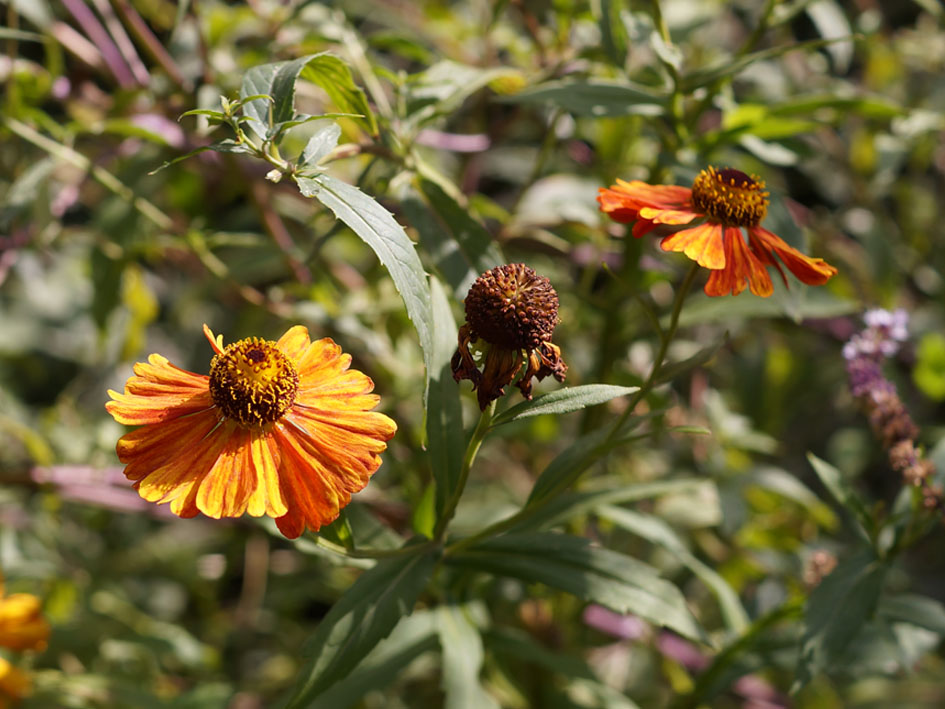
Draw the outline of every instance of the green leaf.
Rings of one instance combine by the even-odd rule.
[[[501,97],[501,101],[509,103],[537,104],[550,103],[578,116],[601,117],[635,115],[658,116],[664,113],[666,100],[663,96],[646,87],[624,83],[607,82],[598,80],[567,80],[542,83],[509,96]]]
[[[330,123],[319,128],[309,139],[301,155],[299,167],[316,169],[318,162],[334,149],[341,134],[341,128],[335,123]]]
[[[388,270],[405,304],[408,315],[418,332],[425,363],[428,371],[432,368],[433,337],[432,328],[433,317],[430,291],[425,273],[413,243],[391,214],[372,198],[355,187],[325,174],[310,178],[296,176],[296,182],[303,195],[316,198],[329,209],[371,247]]]
[[[426,252],[433,254],[444,275],[456,293],[463,297],[471,284],[479,275],[496,266],[506,262],[501,250],[487,230],[469,214],[468,210],[459,204],[437,184],[427,179],[420,178],[418,187],[439,220],[434,229],[418,230]]]
[[[163,163],[162,165],[148,173],[148,175],[153,175],[175,164],[201,153],[208,151],[236,154],[252,154],[253,150],[243,143],[238,142],[232,139],[225,139],[211,144],[207,146],[203,146],[171,160]]]
[[[605,549],[592,546],[588,539],[550,532],[533,533],[514,533],[486,540],[451,557],[449,563],[518,579],[531,583],[539,583],[568,592],[586,601],[598,603],[621,613],[633,613],[656,625],[667,627],[688,638],[703,641],[706,636],[688,609],[684,597],[676,586],[662,578],[654,568],[633,558]]]
[[[503,664],[512,665],[522,662],[528,663],[550,672],[555,673],[566,679],[575,692],[585,699],[585,703],[553,703],[554,707],[594,707],[594,709],[639,709],[639,707],[623,693],[600,682],[595,673],[581,657],[558,650],[553,650],[536,643],[534,639],[523,631],[506,627],[490,630],[485,637],[489,649],[498,655],[508,658]]]
[[[740,295],[723,299],[697,295],[688,300],[679,319],[679,327],[685,327],[711,322],[743,321],[752,318],[775,318],[790,315],[796,320],[807,318],[826,318],[846,315],[860,310],[860,305],[853,301],[840,298],[821,288],[815,288],[802,285],[796,288],[802,293],[803,299],[796,305],[796,309],[788,313],[784,304],[773,298],[763,298],[744,293]],[[780,292],[777,284],[775,293]],[[792,292],[795,287],[792,283]],[[668,325],[668,316],[665,320]]]
[[[407,113],[410,122],[417,126],[422,126],[441,115],[453,112],[458,109],[464,100],[493,80],[503,76],[518,74],[515,70],[503,68],[484,68],[462,64],[448,60],[443,60],[423,71],[410,77],[407,86]]]
[[[499,703],[484,690],[479,680],[484,655],[482,638],[478,628],[470,616],[476,608],[451,604],[438,607],[436,613],[443,663],[441,683],[445,696],[444,709],[499,709]]]
[[[560,492],[559,488],[574,476],[587,469],[603,455],[611,447],[608,443],[609,430],[601,429],[580,437],[552,460],[539,476],[534,485],[526,503],[526,507],[537,504],[555,492]]]
[[[540,396],[530,401],[523,401],[498,414],[492,421],[493,427],[530,417],[546,414],[560,414],[572,412],[603,403],[621,396],[626,396],[638,391],[640,387],[626,387],[602,384],[591,384],[575,387],[566,387]]]
[[[937,332],[929,332],[922,336],[917,349],[918,360],[912,372],[913,380],[918,388],[927,396],[936,401],[945,401],[945,336]]]
[[[872,534],[875,529],[875,524],[865,504],[857,493],[853,489],[842,473],[837,468],[808,452],[807,457],[819,478],[833,498],[850,513],[860,532],[868,539],[872,538]]]
[[[727,629],[737,635],[745,631],[750,624],[750,620],[735,591],[717,572],[694,556],[686,547],[673,529],[664,521],[656,517],[619,507],[603,506],[598,511],[599,515],[613,522],[621,528],[639,536],[665,549],[678,559],[696,576],[703,582],[716,597]]]
[[[717,80],[733,77],[756,62],[775,58],[791,51],[800,50],[811,50],[825,47],[837,42],[849,41],[855,37],[847,37],[811,40],[788,45],[780,45],[746,55],[703,69],[688,74],[682,78],[680,89],[685,92],[690,92],[707,85]]]
[[[432,307],[433,336],[431,362],[428,371],[426,393],[426,429],[428,454],[436,486],[436,512],[439,519],[458,484],[462,464],[464,444],[462,410],[458,383],[453,379],[450,360],[457,347],[457,330],[446,294],[441,283],[434,275],[430,279]]]
[[[559,495],[541,508],[537,513],[532,515],[514,528],[518,531],[549,528],[568,521],[580,515],[590,513],[607,504],[617,505],[640,500],[661,497],[667,495],[694,493],[704,486],[715,487],[713,482],[699,478],[682,478],[673,480],[663,480],[630,484],[614,489],[608,489]]]
[[[384,690],[397,680],[409,666],[422,655],[438,648],[434,614],[428,611],[418,611],[412,615],[401,619],[388,638],[380,642],[357,666],[348,676],[331,686],[309,705],[307,709],[346,709],[357,704],[368,692]]]
[[[701,349],[693,355],[684,360],[667,365],[661,368],[655,382],[660,383],[668,382],[674,379],[678,376],[690,370],[703,365],[712,360],[720,348],[728,342],[728,332],[717,342],[709,345]]]
[[[419,502],[415,505],[411,518],[411,524],[413,531],[417,534],[429,539],[433,537],[437,515],[435,507],[436,493],[436,485],[430,484],[425,487],[424,493]]]
[[[805,610],[804,633],[801,643],[801,652],[791,692],[795,692],[807,684],[815,675],[825,670],[847,649],[876,609],[887,569],[875,556],[871,549],[865,549],[843,560],[812,592]]]
[[[354,83],[348,66],[339,58],[327,53],[321,53],[303,57],[290,61],[267,64],[251,68],[244,76],[240,91],[244,114],[260,122],[267,130],[272,126],[296,119],[294,103],[296,81],[301,77],[320,86],[342,112],[364,116],[360,120],[372,134],[377,134],[377,125],[363,92]],[[272,97],[272,102],[262,99],[248,99],[256,95],[267,95]],[[270,105],[273,119],[270,124]]]
[[[307,644],[306,652],[311,658],[298,676],[295,689],[287,705],[287,709],[306,707],[325,690],[348,675],[367,653],[389,634],[401,618],[411,613],[418,597],[430,580],[436,560],[436,551],[425,550],[415,554],[383,560],[363,574],[328,612]]]
[[[302,71],[302,77],[316,84],[326,92],[337,108],[346,113],[361,115],[355,120],[363,125],[372,136],[378,135],[378,126],[373,112],[362,89],[355,84],[349,66],[339,58],[331,54],[323,53],[314,56]]]
[[[878,610],[878,614],[890,621],[907,623],[933,632],[941,636],[945,636],[945,605],[934,599],[920,595],[903,593],[881,600]]]

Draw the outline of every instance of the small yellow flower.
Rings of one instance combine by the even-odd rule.
[[[558,322],[558,297],[549,280],[521,263],[500,266],[485,272],[472,285],[465,300],[466,321],[458,332],[458,348],[451,361],[454,380],[469,379],[477,391],[479,407],[483,410],[493,401],[504,394],[504,387],[511,383],[524,362],[527,368],[517,384],[526,399],[531,399],[532,376],[540,381],[549,374],[559,381],[564,381],[567,369],[558,347],[551,343],[552,333]],[[481,338],[486,343],[483,369],[481,373],[469,347]]]
[[[0,709],[8,709],[16,704],[31,692],[32,686],[29,676],[16,668],[5,659],[0,658]]]
[[[362,489],[381,464],[380,454],[397,429],[395,423],[382,413],[370,411],[380,402],[369,376],[349,368],[352,358],[328,337],[312,342],[305,326],[293,326],[276,342],[251,337],[227,346],[204,325],[204,332],[214,352],[208,376],[179,369],[159,354],[152,354],[146,363],[137,363],[123,393],[111,391],[106,408],[119,423],[143,426],[123,436],[116,445],[119,459],[126,464],[125,473],[145,500],[169,504],[173,514],[191,518],[200,512],[212,518],[269,515],[286,537],[297,538],[305,528],[315,530],[334,521],[354,493]]]
[[[599,208],[617,222],[625,223],[634,222],[633,237],[641,237],[659,225],[686,225],[699,218],[705,219],[703,223],[676,232],[663,238],[660,245],[664,251],[681,252],[712,272],[704,289],[709,296],[738,295],[747,285],[753,294],[765,297],[772,295],[773,285],[766,267],[774,266],[787,284],[780,260],[800,281],[810,285],[822,285],[838,271],[821,259],[806,256],[760,225],[766,215],[769,202],[765,184],[759,177],[730,168],[717,169],[711,166],[699,173],[691,189],[672,185],[652,185],[639,181],[628,182],[620,180],[610,188],[599,188]],[[747,244],[742,234],[742,228],[748,233]]]
[[[42,615],[40,601],[35,595],[20,593],[4,596],[4,591],[2,575],[0,575],[0,646],[18,651],[29,650],[42,650],[46,647],[51,627]]]

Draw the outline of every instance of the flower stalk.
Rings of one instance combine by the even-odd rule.
[[[459,477],[456,487],[449,499],[436,525],[433,535],[434,539],[438,541],[442,540],[449,524],[453,517],[466,485],[472,465],[484,439],[491,425],[492,418],[496,407],[496,400],[492,400],[481,413],[478,424],[473,432],[465,452]]]

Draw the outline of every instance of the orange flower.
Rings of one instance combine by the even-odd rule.
[[[4,658],[0,658],[0,709],[6,709],[18,703],[25,696],[31,692],[32,686],[29,676],[15,667]]]
[[[24,593],[17,593],[4,597],[0,597],[0,646],[19,651],[26,650],[45,650],[50,632],[50,625],[41,614],[41,602],[36,596]],[[0,586],[0,596],[2,596],[2,586]]]
[[[296,539],[306,527],[314,531],[335,520],[354,492],[362,490],[381,463],[379,455],[396,431],[396,424],[384,414],[370,411],[380,402],[369,376],[349,368],[352,359],[328,337],[312,342],[305,326],[293,326],[276,342],[251,337],[227,346],[204,325],[204,332],[214,351],[209,376],[192,373],[170,364],[162,355],[151,354],[147,363],[137,363],[122,395],[112,390],[106,408],[119,423],[144,426],[123,436],[116,445],[119,459],[126,464],[125,473],[145,500],[169,504],[172,512],[181,517],[194,517],[199,511],[212,518],[267,515],[274,518],[281,533]]]
[[[704,223],[674,233],[663,238],[660,245],[663,250],[681,252],[712,272],[705,287],[706,295],[740,294],[747,284],[753,294],[768,297],[774,290],[766,266],[775,266],[787,286],[785,273],[775,256],[800,280],[809,285],[822,285],[838,271],[821,259],[806,256],[760,225],[766,214],[769,201],[764,182],[735,169],[709,167],[698,174],[691,188],[668,185],[651,185],[638,181],[627,182],[620,180],[611,188],[600,188],[598,198],[600,209],[616,221],[623,223],[635,222],[632,231],[634,237],[642,236],[661,224],[683,225],[704,217]],[[748,243],[742,236],[742,227],[748,232]]]

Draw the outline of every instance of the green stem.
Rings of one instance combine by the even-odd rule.
[[[141,214],[162,230],[174,231],[174,221],[151,202],[139,196],[116,177],[101,167],[92,163],[88,158],[69,147],[59,143],[34,130],[29,126],[13,118],[7,118],[4,122],[7,128],[20,137],[52,155],[88,173],[103,186],[133,206]]]
[[[435,546],[436,542],[431,540],[419,545],[411,545],[395,549],[348,549],[316,535],[312,535],[315,543],[319,546],[345,557],[356,559],[378,559],[395,558],[403,556],[409,556]]]
[[[683,303],[698,272],[698,265],[694,262],[676,293],[669,325],[665,333],[660,333],[661,345],[648,378],[637,392],[606,438],[592,451],[588,454],[583,464],[579,466],[546,495],[533,504],[527,505],[511,516],[497,522],[475,534],[457,541],[446,548],[445,554],[452,555],[469,548],[481,541],[495,536],[511,529],[533,516],[564,491],[573,485],[582,474],[594,463],[611,450],[634,438],[620,439],[619,432],[641,399],[651,390],[664,362],[669,345],[677,331]]]
[[[676,293],[671,313],[669,327],[660,337],[661,343],[652,368],[646,380],[630,401],[625,410],[612,429],[609,440],[615,437],[642,398],[648,394],[661,370],[670,344],[676,333],[683,304],[698,272],[699,266],[694,261]]]
[[[465,452],[459,477],[456,487],[448,501],[444,510],[435,527],[433,536],[434,540],[442,541],[449,523],[453,517],[469,477],[470,470],[484,438],[490,427],[497,400],[493,400],[482,412],[477,426],[472,435]]]

